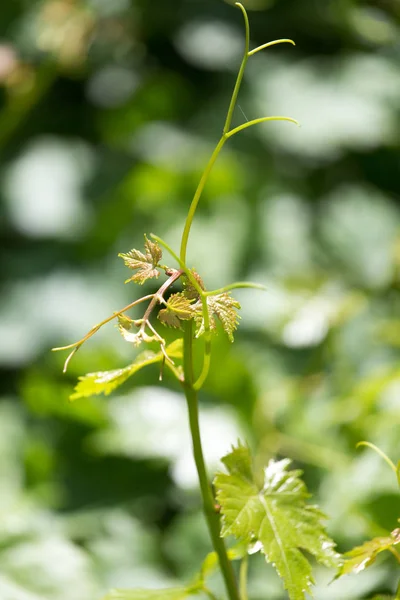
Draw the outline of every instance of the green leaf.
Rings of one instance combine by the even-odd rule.
[[[109,395],[113,391],[119,387],[133,375],[144,367],[164,360],[164,356],[161,351],[157,353],[150,351],[145,351],[137,356],[134,362],[126,367],[109,371],[89,373],[84,376],[80,377],[73,393],[70,397],[70,401],[101,394]],[[172,358],[182,358],[182,340],[176,340],[166,348],[166,353]]]
[[[182,338],[178,338],[169,344],[166,348],[166,352],[170,358],[182,359],[183,357],[183,340]]]
[[[355,548],[344,554],[344,558],[345,560],[338,570],[337,577],[351,573],[359,573],[374,563],[379,553],[390,549],[400,543],[400,528],[396,528],[389,536],[383,537],[376,537]]]
[[[305,485],[300,478],[301,471],[297,470],[287,471],[291,460],[270,461],[264,471],[263,480],[258,484],[252,464],[250,452],[246,447],[240,445],[223,459],[229,474],[219,473],[215,479],[218,502],[221,506],[223,527],[222,532],[223,537],[233,535],[250,546],[256,544],[265,555],[267,562],[273,564],[282,580],[291,600],[304,600],[305,594],[309,593],[313,580],[310,564],[302,551],[313,555],[318,561],[327,566],[338,566],[338,556],[334,550],[334,543],[328,536],[322,523],[326,516],[315,506],[306,504],[306,500],[309,495]]]
[[[185,275],[182,279],[184,288],[184,295],[190,300],[195,300],[199,299],[199,293],[188,278]],[[191,273],[199,285],[202,290],[205,290],[205,286],[203,281],[200,275],[193,269],[191,269]]]
[[[162,256],[162,251],[160,247],[157,243],[150,240],[145,236],[145,254],[135,249],[125,254],[121,253],[118,256],[122,258],[126,266],[132,270],[137,272],[124,283],[131,281],[142,284],[147,280],[151,278],[156,278],[160,275],[157,269]]]
[[[80,377],[73,393],[70,397],[72,401],[82,398],[102,394],[108,395],[120,386],[135,373],[145,366],[158,362],[163,359],[160,355],[150,351],[147,351],[140,354],[133,363],[123,368],[113,370],[90,373]]]
[[[231,296],[230,292],[225,292],[220,294],[211,296],[207,296],[207,303],[210,319],[210,329],[215,330],[216,327],[215,322],[214,315],[217,316],[221,323],[223,328],[232,343],[234,339],[233,334],[238,325],[240,317],[237,313],[237,309],[240,309],[240,304]],[[196,336],[198,337],[204,333],[204,321],[202,311],[202,305],[200,301],[195,304],[196,312],[195,318],[197,327]]]
[[[189,596],[196,592],[190,588],[177,587],[173,588],[152,590],[148,589],[124,590],[113,590],[102,599],[104,600],[184,600]]]
[[[194,317],[195,313],[191,301],[182,293],[178,293],[171,295],[166,304],[166,308],[159,311],[158,316],[159,320],[165,325],[176,328],[181,328],[181,320],[188,320]]]

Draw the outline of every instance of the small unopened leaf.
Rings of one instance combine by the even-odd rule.
[[[300,478],[301,472],[297,470],[288,471],[290,460],[270,461],[264,472],[263,480],[260,484],[254,472],[250,452],[247,448],[240,445],[223,459],[229,474],[219,473],[215,479],[217,500],[221,506],[223,527],[222,536],[234,535],[238,540],[246,542],[253,550],[256,546],[264,553],[267,561],[273,564],[282,580],[291,600],[304,600],[313,583],[311,566],[303,551],[313,555],[318,561],[327,566],[338,566],[338,556],[334,550],[334,543],[328,536],[323,526],[324,514],[315,506],[306,504],[308,493],[305,485]]]
[[[225,292],[217,295],[207,296],[207,304],[209,313],[210,329],[212,330],[216,329],[214,316],[218,317],[226,334],[232,343],[234,339],[233,334],[238,325],[240,317],[236,311],[240,308],[240,303],[233,298],[229,292]],[[202,305],[200,301],[198,301],[195,306],[197,310],[195,318],[197,327],[196,336],[199,337],[204,333],[204,320],[202,310]]]
[[[123,368],[107,371],[90,373],[80,377],[72,395],[70,397],[71,401],[100,394],[108,395],[123,384],[132,376],[141,369],[146,366],[160,362],[164,360],[164,356],[162,352],[156,352],[147,351],[138,355],[133,363]],[[182,358],[182,340],[177,340],[165,348],[167,355],[171,358]]]
[[[337,577],[351,573],[359,573],[374,563],[379,553],[389,550],[398,544],[400,544],[400,528],[396,528],[389,536],[375,538],[366,542],[360,546],[354,548],[343,555],[345,560],[338,570]]]
[[[184,600],[195,592],[189,588],[177,587],[175,588],[153,590],[147,589],[125,590],[114,590],[108,593],[102,600]]]
[[[133,320],[127,316],[122,314],[118,316],[118,324],[123,328],[127,330],[130,330],[132,326]]]
[[[181,328],[181,323],[177,315],[173,312],[167,310],[167,309],[163,309],[159,311],[158,315],[158,319],[165,325],[169,327],[176,328]]]
[[[126,281],[127,282],[131,281],[142,284],[147,280],[151,278],[157,278],[159,275],[157,268],[162,257],[162,251],[158,244],[149,240],[145,235],[145,253],[143,253],[138,250],[134,249],[125,254],[123,253],[119,254],[127,267],[136,272],[133,276]]]
[[[199,294],[192,282],[185,276],[183,277],[184,295],[190,300],[194,300],[199,298]],[[205,286],[203,281],[200,275],[196,271],[192,269],[191,273],[199,285],[202,290],[205,290]]]
[[[182,293],[178,293],[171,295],[166,304],[166,308],[159,311],[158,316],[159,320],[165,325],[176,328],[181,328],[181,320],[187,320],[192,319],[195,313],[191,301]]]

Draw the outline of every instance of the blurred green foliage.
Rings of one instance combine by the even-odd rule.
[[[85,600],[98,598],[112,587],[165,587],[190,578],[210,548],[201,514],[183,401],[177,386],[168,378],[159,385],[155,366],[141,372],[115,397],[67,402],[77,374],[116,367],[129,362],[130,352],[111,324],[75,356],[67,376],[62,375],[63,356],[50,354],[49,348],[79,339],[92,325],[135,298],[135,286],[123,284],[125,269],[116,254],[141,245],[144,232],[155,232],[174,245],[179,239],[185,214],[204,163],[220,134],[243,43],[241,14],[223,0],[35,0],[0,3],[0,226],[1,230],[0,369],[0,600]],[[264,464],[270,456],[289,456],[305,473],[305,481],[331,519],[328,529],[342,551],[394,529],[400,512],[396,479],[379,457],[366,448],[355,451],[356,442],[369,439],[396,461],[400,458],[400,111],[400,6],[397,0],[340,0],[317,3],[311,0],[248,0],[254,45],[282,37],[295,39],[297,47],[276,47],[251,59],[239,103],[248,120],[266,114],[288,114],[302,122],[300,131],[282,122],[244,131],[225,148],[206,189],[189,248],[190,260],[211,289],[241,278],[266,284],[268,292],[241,290],[242,321],[233,347],[221,334],[214,344],[212,370],[202,397],[202,422],[207,460],[211,471],[238,436],[247,438]],[[399,577],[394,557],[357,576],[348,576],[328,586],[332,574],[321,572],[315,594],[317,600],[357,600],[393,594]],[[280,600],[285,597],[277,577],[257,557],[250,567],[250,598]],[[235,124],[245,118],[238,110]]]

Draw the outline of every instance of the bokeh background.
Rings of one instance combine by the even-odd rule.
[[[0,2],[0,187],[1,217],[0,380],[0,600],[96,600],[112,587],[160,587],[189,579],[211,547],[201,514],[182,395],[169,377],[160,385],[156,367],[143,372],[112,397],[67,402],[78,374],[126,365],[135,352],[110,324],[74,357],[66,376],[61,373],[64,357],[49,348],[79,339],[92,325],[140,295],[143,289],[122,283],[128,274],[117,254],[142,245],[144,232],[154,232],[177,246],[187,209],[204,164],[220,135],[244,44],[241,12],[222,0],[18,0]],[[400,457],[400,5],[397,0],[247,0],[254,46],[283,36],[295,39],[297,46],[279,45],[250,59],[233,124],[273,113],[297,118],[303,127],[276,122],[245,130],[225,147],[204,193],[190,243],[189,258],[211,289],[244,278],[266,284],[268,292],[241,290],[242,322],[232,347],[221,332],[215,340],[212,370],[202,396],[201,415],[207,459],[211,472],[238,437],[248,439],[260,463],[273,456],[289,456],[304,472],[308,486],[330,517],[329,530],[341,550],[397,527],[399,497],[394,474],[372,450],[354,448],[361,439],[375,443],[397,461]],[[363,574],[330,584],[332,573],[317,569],[316,600],[356,600],[394,591],[400,575],[391,555]],[[286,599],[272,570],[255,556],[250,569],[250,599]]]

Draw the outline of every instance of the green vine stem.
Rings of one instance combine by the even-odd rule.
[[[182,270],[188,277],[198,291],[202,304],[204,324],[204,349],[202,370],[198,378],[194,379],[193,352],[193,325],[190,321],[185,324],[183,357],[184,367],[184,380],[183,384],[187,402],[194,457],[202,496],[203,507],[214,549],[218,556],[222,574],[230,600],[247,600],[246,584],[247,572],[247,560],[243,561],[240,579],[240,594],[231,563],[228,557],[226,548],[220,534],[220,526],[219,517],[215,510],[215,503],[213,493],[208,480],[202,448],[199,425],[198,400],[197,392],[201,389],[207,377],[209,371],[211,355],[211,335],[207,300],[207,296],[217,293],[222,293],[238,287],[254,287],[264,289],[260,286],[240,282],[209,292],[204,291],[198,284],[186,264],[187,247],[192,223],[203,191],[215,163],[226,141],[238,133],[251,126],[270,121],[289,121],[298,125],[297,120],[287,117],[265,117],[257,118],[231,129],[232,120],[247,62],[250,56],[263,49],[276,44],[287,42],[294,44],[292,40],[283,39],[270,42],[250,51],[250,32],[249,23],[246,11],[242,4],[236,3],[242,12],[245,25],[245,45],[243,57],[230,102],[224,126],[222,135],[213,152],[201,177],[189,209],[182,235],[179,258],[165,242],[156,236],[151,236],[167,249],[178,262]]]
[[[198,398],[197,392],[194,388],[193,383],[193,323],[190,321],[185,324],[184,337],[184,387],[188,410],[190,430],[192,439],[193,452],[199,480],[204,512],[215,552],[217,553],[222,574],[230,600],[240,600],[238,589],[231,561],[229,560],[224,542],[220,535],[220,521],[219,516],[215,508],[215,503],[213,493],[207,475],[201,441],[199,423]]]
[[[247,14],[245,9],[241,3],[235,3],[235,6],[239,7],[242,12],[244,20],[245,26],[245,45],[244,54],[237,78],[234,88],[228,111],[223,131],[224,134],[227,134],[230,129],[232,119],[235,107],[241,84],[244,74],[246,66],[249,56],[250,34],[250,30],[248,18]]]
[[[247,586],[248,566],[248,555],[246,554],[243,558],[241,562],[240,568],[239,581],[240,592],[241,600],[248,600]]]
[[[152,239],[169,252],[179,266],[179,270],[171,269],[160,264],[161,252],[152,251],[150,241],[146,238],[146,255],[134,250],[128,255],[119,255],[125,259],[134,263],[133,269],[138,269],[145,265],[146,269],[138,272],[131,279],[143,284],[147,278],[158,276],[158,269],[163,269],[168,278],[156,293],[145,296],[129,304],[95,326],[79,341],[55,350],[72,350],[65,363],[64,371],[74,353],[105,324],[116,318],[126,317],[125,312],[146,300],[150,301],[142,319],[128,321],[141,329],[134,337],[137,342],[159,342],[163,360],[160,377],[164,363],[183,386],[187,404],[194,459],[197,471],[204,512],[214,550],[217,555],[229,600],[247,600],[246,582],[247,576],[247,559],[243,559],[239,580],[239,586],[221,534],[220,519],[211,485],[207,474],[202,447],[199,423],[198,392],[202,387],[209,373],[211,354],[211,342],[212,296],[227,294],[233,289],[242,288],[266,289],[262,285],[240,282],[224,286],[216,290],[206,291],[196,277],[196,273],[188,267],[186,261],[187,249],[191,227],[202,194],[215,163],[226,141],[242,131],[257,124],[272,121],[289,121],[298,125],[296,120],[288,117],[278,116],[257,118],[232,128],[232,121],[247,62],[250,57],[262,49],[281,43],[288,42],[294,44],[291,40],[282,39],[262,45],[250,51],[250,34],[249,23],[246,11],[242,4],[236,3],[242,12],[245,24],[245,43],[244,54],[232,94],[221,138],[214,149],[202,175],[189,208],[182,235],[179,257],[166,242],[154,234],[149,235]],[[200,374],[195,378],[193,357],[194,329],[193,316],[188,320],[182,319],[183,331],[183,376],[181,369],[175,367],[172,359],[168,354],[164,340],[149,321],[156,306],[167,303],[164,299],[165,292],[182,276],[186,277],[196,291],[201,305],[201,331],[204,341],[203,362]],[[160,353],[148,359],[146,364],[160,361]],[[152,332],[151,336],[146,335],[146,327]],[[204,588],[211,600],[212,593]]]

